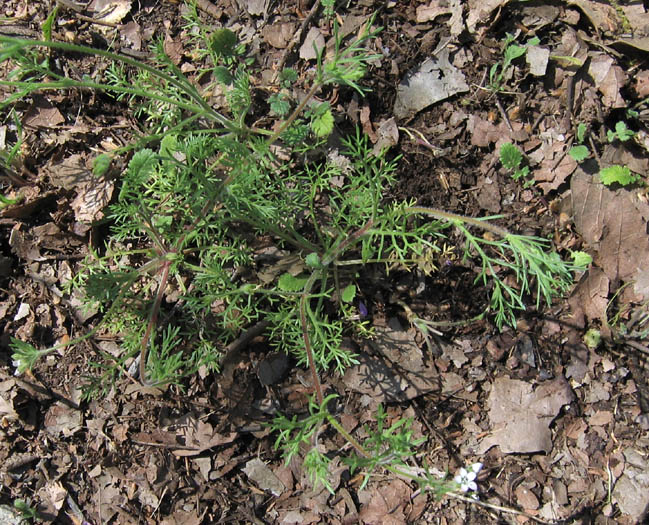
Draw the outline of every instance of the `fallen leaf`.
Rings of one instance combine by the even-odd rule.
[[[612,283],[633,279],[649,268],[649,239],[646,233],[646,222],[634,204],[635,195],[624,189],[613,190],[603,185],[593,175],[586,173],[580,166],[571,179],[572,206],[575,226],[578,232],[591,247],[595,249],[594,262],[602,268]]]
[[[545,76],[550,55],[550,51],[548,49],[538,46],[528,46],[527,51],[525,56],[527,64],[530,66],[530,73],[535,76]]]
[[[590,322],[594,320],[605,321],[607,317],[606,311],[608,306],[609,280],[605,273],[597,267],[592,267],[584,278],[582,278],[570,296],[569,301],[576,323],[582,327],[586,325],[586,321]]]
[[[136,21],[131,21],[121,27],[120,31],[120,35],[123,40],[128,44],[129,44],[131,49],[138,51],[141,49],[142,41],[142,33],[140,25]]]
[[[253,16],[265,16],[268,8],[269,0],[249,0],[244,4],[247,4],[247,9],[249,14]]]
[[[516,488],[515,493],[518,503],[525,511],[535,510],[539,508],[539,501],[535,494],[530,490],[522,485],[520,485]]]
[[[48,433],[57,436],[69,437],[78,431],[82,428],[82,415],[80,411],[70,407],[60,402],[58,402],[50,407],[45,416],[44,423],[46,429]]]
[[[579,8],[589,20],[596,30],[615,33],[617,32],[618,22],[618,17],[614,6],[610,4],[588,0],[570,0],[566,4],[575,6]]]
[[[410,503],[410,498],[413,490],[403,481],[396,479],[387,484],[382,484],[379,489],[375,488],[371,490],[365,489],[357,496],[361,505],[359,516],[361,523],[370,524],[393,525],[405,525],[406,521],[405,510]]]
[[[102,218],[103,214],[102,210],[108,203],[112,196],[114,185],[113,180],[105,178],[95,179],[92,183],[84,185],[78,189],[78,194],[72,202],[71,206],[75,213],[75,218],[78,222],[87,223],[91,223]]]
[[[413,116],[418,112],[435,103],[448,98],[456,94],[465,92],[469,90],[464,74],[449,62],[449,51],[446,47],[433,58],[426,59],[415,71],[408,74],[400,83],[397,89],[397,94],[394,106],[394,116],[399,119],[407,119]]]
[[[603,96],[602,100],[605,106],[612,108],[626,107],[626,103],[620,92],[626,83],[626,76],[621,68],[616,63],[614,58],[604,54],[600,54],[592,58],[588,72],[594,81],[594,84]]]
[[[399,140],[399,134],[398,125],[393,117],[382,122],[377,131],[377,140],[372,150],[372,153],[377,156],[385,149],[388,149],[397,144]]]
[[[624,454],[627,464],[623,474],[615,485],[613,492],[613,498],[617,503],[622,513],[627,514],[632,518],[635,523],[642,523],[649,510],[649,463],[639,453],[632,449],[625,449]]]
[[[132,0],[93,0],[87,8],[91,12],[94,14],[93,18],[97,19],[110,24],[118,24],[130,12],[131,8]],[[103,32],[107,32],[111,30],[111,27],[98,25],[99,30]]]
[[[28,126],[36,128],[53,128],[65,122],[65,119],[59,110],[48,100],[42,96],[34,96],[33,100],[34,102],[27,112],[25,114],[23,122],[25,126]]]
[[[588,419],[588,423],[593,426],[601,426],[606,425],[612,422],[614,418],[613,419],[613,414],[609,411],[597,411]]]
[[[43,260],[39,248],[38,243],[33,242],[32,237],[21,229],[22,225],[19,223],[13,227],[9,237],[9,244],[14,254],[20,258],[27,261],[36,261]]]
[[[227,434],[221,434],[213,430],[213,427],[208,423],[199,420],[193,424],[186,426],[181,432],[185,439],[185,447],[171,451],[177,457],[195,456],[213,447],[232,442],[238,434],[234,432]]]
[[[12,399],[7,400],[2,396],[0,396],[0,415],[2,415],[2,421],[15,420],[19,419],[18,413],[17,413],[14,408]]]
[[[556,140],[550,145],[545,145],[541,149],[543,156],[539,167],[532,172],[535,180],[542,189],[545,194],[558,188],[574,172],[578,165],[576,161],[566,152],[567,143]]]
[[[284,485],[264,462],[258,458],[254,458],[246,463],[245,467],[242,469],[251,481],[255,482],[261,489],[269,492],[276,496],[280,496],[285,489]]]
[[[299,51],[299,56],[304,60],[312,60],[317,58],[316,48],[321,51],[325,46],[325,40],[320,30],[316,27],[312,27],[307,34]]]
[[[295,31],[295,24],[290,22],[286,22],[282,23],[278,23],[264,27],[262,31],[262,35],[265,41],[273,47],[283,49],[287,47],[288,43],[293,38]]]
[[[533,453],[541,451],[548,453],[552,448],[551,432],[549,426],[563,406],[573,401],[574,395],[566,380],[562,377],[542,383],[535,390],[531,384],[518,380],[502,377],[494,380],[488,402],[490,408],[489,417],[492,427],[491,434],[482,441],[479,448],[481,455],[494,445],[498,445],[503,453]]]
[[[478,23],[486,24],[490,20],[492,12],[497,9],[501,8],[508,4],[510,0],[468,0],[469,10],[466,20],[466,24],[468,29],[471,33],[475,32]]]
[[[433,0],[429,5],[421,6],[416,7],[416,19],[417,23],[421,23],[433,20],[439,16],[450,13],[451,11],[449,7],[446,3],[439,0]]]

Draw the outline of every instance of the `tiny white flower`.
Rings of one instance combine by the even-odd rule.
[[[478,490],[475,480],[477,478],[477,474],[482,468],[482,463],[475,463],[470,466],[468,470],[464,468],[461,468],[458,475],[455,476],[454,481],[459,485],[462,492],[466,492],[470,491],[474,492]]]

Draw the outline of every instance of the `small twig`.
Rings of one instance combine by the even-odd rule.
[[[144,387],[150,387],[158,386],[160,383],[152,382],[146,377],[146,365],[151,336],[154,328],[157,324],[158,314],[166,286],[168,281],[169,273],[172,261],[165,261],[162,271],[162,274],[156,295],[155,301],[151,311],[145,332],[141,341],[140,358],[139,369],[140,381]]]
[[[647,355],[649,355],[649,348],[635,341],[631,340],[625,340],[624,343],[625,344]]]
[[[503,119],[512,135],[512,138],[515,139],[514,134],[515,136],[515,130],[514,130],[508,115],[505,110],[500,99],[496,91],[494,94],[495,101]]]
[[[495,505],[450,492],[445,495],[466,503],[473,504],[494,510],[500,512],[523,516],[536,522],[545,525],[551,525],[556,522],[546,521],[527,513],[511,508]]]
[[[86,16],[82,14],[83,8],[80,6],[69,0],[56,0],[58,5],[68,9],[75,13],[75,17],[82,21],[94,24],[106,26],[116,28],[122,25],[109,22],[101,21],[101,20]]]
[[[318,275],[320,272],[314,272],[305,286],[305,289],[300,300],[300,306],[299,310],[302,333],[305,346],[305,350],[312,379],[319,405],[322,405],[324,401],[324,397],[322,392],[322,388],[317,370],[308,332],[308,325],[306,317],[306,302],[308,298],[308,294],[312,285],[315,280],[314,276]]]

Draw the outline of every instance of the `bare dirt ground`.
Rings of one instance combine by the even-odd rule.
[[[289,413],[299,413],[309,392],[297,367],[271,389],[261,387],[256,369],[270,351],[264,336],[255,339],[237,362],[227,364],[222,374],[187,379],[184,390],[149,391],[124,376],[106,396],[82,403],[79,390],[99,350],[120,343],[117,337],[95,338],[42,360],[32,372],[16,377],[9,346],[11,336],[40,346],[87,332],[97,320],[80,317],[74,299],[61,290],[91,247],[100,244],[104,231],[86,197],[90,187],[64,170],[89,158],[105,144],[127,142],[135,125],[126,105],[94,92],[49,93],[19,101],[1,114],[0,151],[15,143],[18,121],[24,130],[19,163],[0,172],[1,195],[25,199],[0,210],[0,481],[1,523],[20,523],[11,507],[16,499],[28,500],[38,510],[37,522],[69,524],[346,523],[575,523],[643,523],[649,508],[649,396],[646,337],[649,294],[648,173],[649,13],[642,2],[577,0],[561,2],[367,0],[338,6],[338,20],[351,34],[375,12],[382,31],[375,45],[382,55],[363,80],[373,91],[364,99],[345,89],[320,93],[332,103],[340,132],[360,126],[376,143],[388,128],[395,143],[390,155],[401,155],[397,183],[389,196],[472,216],[501,215],[495,222],[513,231],[550,238],[563,258],[573,250],[586,250],[594,259],[569,296],[545,309],[528,308],[515,328],[499,332],[488,319],[443,330],[432,355],[394,297],[406,299],[420,317],[447,322],[472,318],[485,306],[487,293],[473,284],[474,268],[455,257],[452,245],[445,265],[430,277],[404,272],[367,278],[361,293],[379,337],[371,343],[356,341],[360,355],[395,352],[380,340],[397,340],[395,359],[417,361],[414,369],[387,370],[385,385],[365,383],[360,368],[322,379],[341,398],[341,419],[346,429],[361,438],[379,402],[385,403],[390,420],[413,417],[415,436],[428,438],[412,462],[452,473],[477,461],[484,464],[477,481],[482,506],[447,497],[440,501],[406,480],[382,472],[360,491],[362,479],[338,461],[331,477],[334,493],[312,488],[297,459],[285,466],[264,423],[271,417],[262,407],[278,402]],[[182,24],[183,4],[165,0],[96,0],[87,4],[61,0],[53,38],[115,49],[145,60],[153,38],[164,37],[166,52],[186,71],[191,71],[191,45]],[[314,65],[308,54],[311,38],[330,38],[331,27],[309,2],[217,2],[199,1],[206,25],[231,28],[248,47],[261,73],[254,80],[263,107],[271,76],[281,59],[301,73]],[[0,10],[0,34],[36,39],[55,1],[5,0]],[[515,35],[518,45],[540,39],[509,67],[498,95],[488,88],[490,68],[503,60],[506,34]],[[500,162],[499,151],[503,142],[515,142],[525,154],[530,184],[513,178]],[[628,186],[601,184],[598,172],[611,165],[625,166],[641,178]],[[450,92],[407,94],[407,89],[439,73]],[[90,74],[105,65],[95,58],[77,56],[68,66],[62,54],[61,67],[78,67]],[[425,393],[406,385],[414,379],[436,381],[440,387]],[[345,446],[339,435],[320,436],[327,451]],[[574,146],[585,145],[590,157],[579,163],[567,152]],[[589,329],[601,333],[601,343],[587,346],[584,337]],[[629,141],[614,135],[620,121],[633,133]],[[108,5],[112,25],[97,24]],[[114,196],[109,187],[102,207]]]

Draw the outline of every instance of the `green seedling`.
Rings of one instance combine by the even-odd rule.
[[[0,210],[1,210],[6,207],[20,203],[23,199],[22,195],[17,197],[13,199],[3,196],[5,195],[0,194]]]
[[[640,175],[632,173],[628,166],[614,165],[609,167],[601,169],[599,174],[601,183],[607,186],[618,184],[622,186],[626,186],[643,181]],[[590,156],[590,150],[583,144],[586,136],[586,125],[580,122],[577,127],[575,138],[578,145],[571,147],[569,154],[575,161],[582,162]],[[626,142],[634,136],[634,132],[628,129],[626,125],[622,120],[616,123],[615,131],[607,130],[607,137],[609,142],[613,142],[617,140],[621,142]]]
[[[325,18],[329,20],[333,20],[336,16],[335,7],[336,0],[320,0],[320,3],[323,9],[322,13]]]
[[[20,514],[23,520],[31,520],[40,519],[37,511],[31,504],[29,500],[17,499],[13,502],[14,507]]]
[[[506,82],[511,75],[514,61],[519,58],[525,55],[529,46],[534,46],[539,44],[540,40],[536,37],[531,38],[526,44],[522,45],[515,43],[516,36],[507,33],[504,43],[504,50],[502,60],[492,65],[489,71],[489,88],[494,92],[502,91]]]
[[[583,339],[584,343],[589,349],[594,350],[600,345],[601,341],[601,335],[600,331],[594,328],[591,328],[584,334]]]
[[[577,144],[576,146],[572,146],[568,153],[577,163],[582,162],[590,156],[590,152],[587,146],[584,145],[584,141],[585,141],[587,128],[584,123],[579,123],[576,132],[575,137]]]
[[[522,152],[513,143],[506,143],[501,146],[500,153],[500,161],[504,168],[510,172],[513,179],[519,181],[523,181],[525,189],[534,185],[534,180],[527,178],[529,174],[529,166],[523,166],[523,162],[524,158]]]
[[[39,350],[28,342],[12,339],[13,358],[20,373],[32,367],[40,357],[93,336],[99,329],[121,336],[121,353],[103,353],[86,380],[84,394],[87,398],[110,390],[118,379],[136,369],[143,385],[182,384],[184,378],[202,367],[217,369],[223,350],[234,348],[247,335],[265,332],[272,345],[294,355],[299,365],[308,367],[315,390],[308,422],[279,417],[272,426],[279,433],[278,444],[288,458],[309,444],[304,463],[313,480],[325,484],[330,455],[320,451],[317,438],[321,425],[330,425],[348,441],[359,456],[349,466],[369,472],[381,467],[410,478],[441,495],[473,481],[443,483],[431,474],[415,477],[402,467],[418,445],[405,420],[389,424],[381,411],[364,444],[358,443],[331,415],[318,378],[324,370],[341,373],[357,359],[341,345],[343,333],[369,333],[366,324],[348,314],[359,287],[355,277],[369,265],[431,272],[446,249],[448,230],[454,227],[465,239],[463,258],[478,263],[476,286],[488,288],[491,296],[482,317],[492,317],[497,327],[516,323],[516,314],[531,303],[549,302],[569,288],[575,266],[564,262],[545,239],[514,234],[485,220],[415,206],[413,202],[390,202],[383,197],[394,182],[398,158],[374,153],[368,138],[358,131],[342,139],[343,164],[318,154],[334,124],[330,106],[312,101],[323,86],[334,85],[363,94],[367,91],[360,83],[375,55],[367,50],[377,32],[372,18],[358,37],[347,42],[333,22],[333,46],[326,58],[320,50],[307,95],[298,102],[287,96],[275,99],[273,112],[285,119],[271,131],[250,126],[252,60],[229,30],[210,31],[191,4],[186,14],[197,56],[205,61],[201,74],[225,94],[226,106],[216,109],[211,99],[178,69],[158,41],[151,64],[107,51],[50,40],[34,41],[0,36],[0,60],[13,69],[12,77],[0,84],[15,91],[0,104],[4,107],[42,90],[94,89],[129,105],[139,126],[135,140],[120,149],[97,157],[92,167],[95,174],[105,173],[115,159],[128,155],[115,202],[106,210],[108,241],[87,258],[71,280],[67,292],[80,292],[87,307],[97,311],[100,320],[92,331],[68,343]],[[103,78],[67,77],[61,72],[77,68],[50,68],[41,51],[55,50],[61,54],[92,54],[109,62]],[[259,236],[272,243],[279,260],[267,264],[258,256]],[[517,54],[513,48],[494,75],[503,75]],[[297,78],[290,70],[281,75],[277,93]],[[506,159],[515,170],[522,170],[522,159]]]
[[[621,142],[625,142],[631,139],[636,134],[627,127],[626,123],[622,121],[618,121],[615,126],[615,130],[607,130],[607,140],[611,143],[617,140]]]

